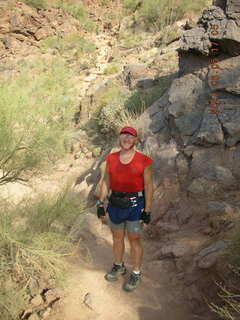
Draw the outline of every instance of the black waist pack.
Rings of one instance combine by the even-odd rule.
[[[125,197],[119,196],[115,195],[117,194],[112,193],[109,198],[109,203],[115,207],[117,207],[123,209],[132,207],[137,205],[138,202],[144,198],[142,197],[131,197],[123,196]]]

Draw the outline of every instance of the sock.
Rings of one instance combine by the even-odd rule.
[[[140,270],[133,270],[132,272],[135,274],[140,275],[141,274]]]
[[[121,263],[113,263],[116,265],[122,267],[123,266],[123,262]]]

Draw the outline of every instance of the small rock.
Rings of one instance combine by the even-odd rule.
[[[171,232],[175,232],[179,230],[179,226],[169,223],[165,222],[158,222],[156,225],[160,230],[161,231]]]
[[[211,267],[216,264],[218,256],[219,256],[219,254],[215,252],[216,253],[209,254],[205,256],[198,261],[198,264],[199,268],[203,269],[207,269]]]
[[[47,303],[49,304],[56,300],[58,300],[62,295],[60,291],[56,289],[51,289],[47,291],[44,296]]]
[[[205,248],[200,251],[198,255],[201,257],[203,257],[210,254],[211,253],[223,250],[227,248],[229,244],[228,243],[227,241],[220,240],[216,242],[216,243],[209,247]]]
[[[192,252],[192,250],[191,246],[185,243],[174,243],[172,244],[167,244],[163,246],[157,254],[156,253],[155,259],[172,258],[178,258],[183,256]]]
[[[82,150],[83,153],[86,154],[89,152],[87,148],[85,147],[83,147]]]
[[[35,37],[38,41],[46,38],[54,34],[55,33],[53,29],[48,26],[46,26],[41,28],[35,33],[34,37],[35,35]]]
[[[31,296],[36,296],[39,292],[39,284],[37,280],[32,278],[31,278],[29,282],[29,287],[28,285],[30,292]]]
[[[89,308],[92,310],[93,310],[93,304],[92,297],[91,293],[87,292],[89,293],[85,294],[83,303]]]
[[[219,166],[216,166],[215,171],[216,177],[218,181],[224,185],[232,185],[236,183],[236,181],[231,171],[227,168]]]
[[[40,319],[38,315],[35,313],[33,313],[33,315],[32,313],[28,319],[29,320],[39,320]]]
[[[39,294],[37,295],[31,300],[31,304],[35,306],[38,306],[42,304],[43,303],[44,303],[42,296]]]
[[[94,148],[92,152],[94,157],[96,157],[100,156],[102,150],[101,147],[98,147]]]
[[[156,81],[154,79],[148,78],[142,78],[144,79],[139,79],[136,85],[139,88],[147,89],[153,87],[155,85]]]
[[[211,227],[207,227],[203,229],[201,229],[201,233],[205,235],[211,235],[212,233],[212,228]]]
[[[75,154],[74,155],[74,159],[76,160],[81,158],[82,156],[82,152],[80,152],[82,151],[78,152]]]
[[[217,215],[228,214],[233,212],[233,208],[231,206],[224,202],[214,201],[209,201],[208,204],[208,210],[209,210],[211,215],[213,214]]]
[[[87,82],[90,82],[96,79],[97,77],[97,75],[95,74],[90,74],[90,75],[84,78],[83,80]]]
[[[87,159],[91,159],[93,155],[91,151],[86,153],[86,157]]]
[[[44,319],[45,319],[50,316],[51,312],[51,308],[50,307],[48,308],[43,312],[42,317]]]

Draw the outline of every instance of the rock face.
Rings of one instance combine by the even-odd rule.
[[[235,222],[238,218],[240,200],[239,195],[240,123],[240,2],[236,0],[218,0],[213,2],[214,5],[204,10],[196,27],[186,30],[181,37],[179,52],[179,77],[173,80],[170,89],[141,116],[142,128],[144,135],[144,150],[149,150],[154,159],[155,185],[155,223],[153,228],[157,236],[161,238],[164,243],[154,259],[174,259],[179,272],[184,272],[186,279],[191,278],[191,284],[186,280],[187,292],[194,286],[194,299],[199,307],[192,311],[204,315],[204,308],[201,301],[201,294],[208,291],[204,287],[211,282],[210,277],[216,277],[221,269],[218,262],[224,251],[225,246],[210,251],[219,244],[224,244],[224,233],[233,227]],[[187,232],[189,239],[187,246],[184,236]],[[192,304],[192,297],[186,295],[186,299]],[[194,251],[190,248],[195,242]],[[172,243],[178,243],[175,248]],[[206,269],[209,274],[204,273]]]
[[[152,150],[152,155],[157,159],[156,170],[161,162],[162,174],[156,179],[159,186],[167,175],[174,185],[179,185],[179,190],[186,192],[188,197],[203,197],[207,196],[211,199],[216,200],[222,192],[237,189],[239,176],[238,169],[238,161],[240,149],[238,143],[240,139],[239,111],[240,101],[240,30],[239,1],[215,1],[213,6],[204,10],[198,22],[198,26],[184,32],[182,36],[179,52],[179,77],[173,80],[169,91],[142,115],[143,129],[146,133],[145,146],[155,146]],[[168,153],[168,162],[164,150],[169,149],[170,140],[176,152],[173,157]]]
[[[52,9],[35,9],[21,2],[17,1],[9,7],[6,0],[6,4],[0,7],[0,59],[10,54],[26,53],[38,47],[38,41],[42,40],[50,36],[75,32],[80,30],[80,23],[70,15],[60,9],[50,8]]]

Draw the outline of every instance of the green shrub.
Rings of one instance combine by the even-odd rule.
[[[127,92],[120,88],[117,84],[113,84],[101,97],[99,100],[99,113],[97,116],[97,121],[99,126],[101,130],[101,132],[111,134],[111,133],[115,133],[116,129],[119,125],[119,122],[124,109],[124,102]]]
[[[194,13],[199,14],[204,7],[208,5],[209,1],[207,0],[202,0],[195,2],[188,0],[179,0],[181,1],[173,0],[144,0],[136,13],[136,21],[140,20],[139,19],[144,21],[146,28],[160,30],[164,27],[184,17],[185,14]],[[135,0],[125,0],[124,5],[128,10],[134,11],[139,1]]]
[[[121,44],[122,47],[129,49],[141,46],[141,41],[145,40],[144,39],[144,36],[140,33],[136,33],[127,32],[122,35]]]
[[[70,228],[74,223],[76,219],[84,210],[86,204],[80,203],[77,199],[70,196],[70,191],[67,187],[62,193],[40,199],[35,203],[26,203],[13,209],[10,204],[1,202],[0,213],[0,307],[1,311],[0,320],[14,320],[19,319],[20,314],[29,303],[28,286],[31,279],[51,280],[60,285],[64,279],[64,275],[66,272],[66,264],[63,257],[73,253],[73,246],[69,234]]]
[[[1,311],[0,316],[0,320],[14,320],[19,319],[20,312],[26,308],[29,303],[29,296],[27,295],[27,291],[24,287],[23,289],[15,283],[9,278],[6,282],[7,283],[1,283],[1,280],[0,283],[1,286],[0,291],[0,309]]]
[[[122,103],[126,94],[126,91],[122,88],[117,83],[113,83],[111,87],[104,93],[103,93],[99,99],[99,103],[100,107],[102,107],[108,104],[113,102],[117,102]]]
[[[43,51],[45,51],[49,49],[57,49],[61,55],[62,54],[63,54],[70,50],[76,50],[81,53],[91,53],[95,51],[96,47],[94,43],[84,38],[78,34],[74,33],[72,34],[66,35],[65,37],[55,36],[49,37],[41,41],[41,47]]]
[[[94,22],[90,20],[88,13],[82,1],[74,2],[76,3],[72,3],[65,1],[61,1],[61,0],[58,2],[58,6],[62,8],[62,9],[70,14],[75,18],[85,27],[87,31],[91,32],[96,30],[96,26]]]
[[[35,8],[46,8],[47,6],[47,0],[23,0],[26,4]]]
[[[115,84],[111,87],[103,94],[99,100],[99,111],[96,117],[97,122],[100,128],[101,132],[114,136],[118,129],[122,126],[127,124],[132,125],[136,125],[138,116],[143,113],[145,109],[152,105],[155,101],[161,97],[163,93],[169,86],[171,81],[167,76],[165,79],[156,79],[156,85],[151,88],[143,90],[139,90],[129,91],[125,89],[121,89],[119,85]]]
[[[138,0],[124,0],[123,2],[123,6],[130,11],[132,11],[133,12],[136,8],[138,4],[140,1]]]
[[[53,162],[66,153],[64,142],[71,132],[71,121],[74,110],[74,105],[77,94],[72,88],[71,73],[62,60],[57,59],[53,63],[49,63],[46,69],[45,62],[38,59],[37,63],[33,62],[33,68],[23,68],[22,72],[13,80],[0,81],[0,93],[1,97],[0,104],[0,168],[2,171],[0,178],[0,184],[2,184],[21,179],[21,174],[27,170],[40,167],[50,162]]]
[[[126,109],[131,113],[140,115],[145,109],[149,107],[157,100],[161,97],[165,90],[169,87],[171,82],[170,78],[165,77],[167,78],[163,79],[156,79],[156,85],[151,88],[143,90],[143,91],[135,89],[131,94],[125,101],[124,104]]]
[[[120,71],[120,67],[118,65],[110,64],[106,66],[104,70],[104,73],[105,75],[112,74],[116,73]]]

